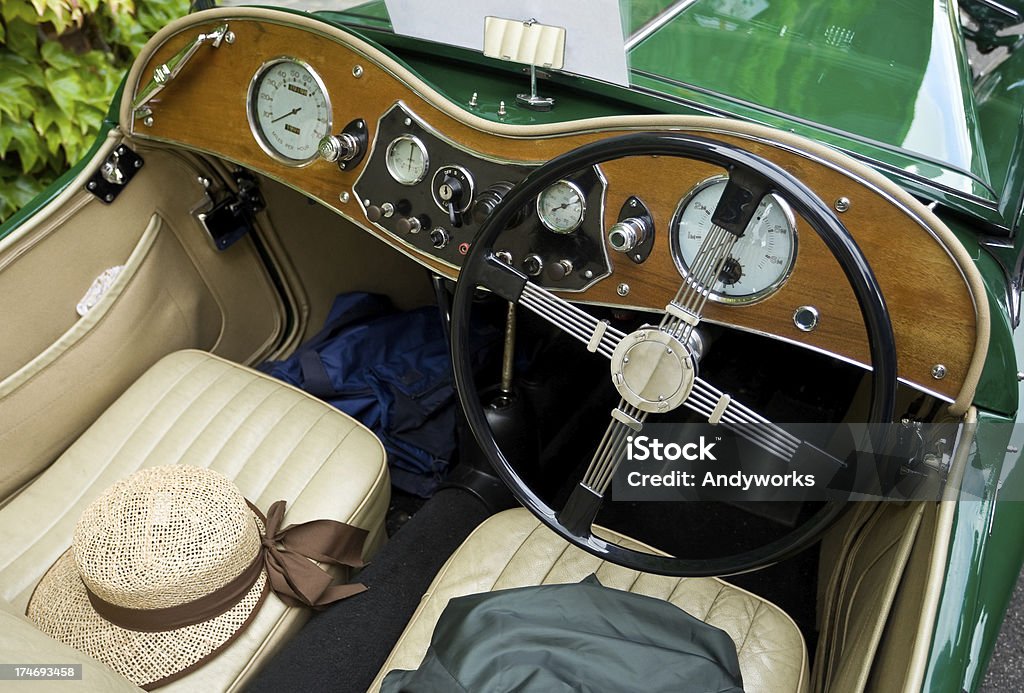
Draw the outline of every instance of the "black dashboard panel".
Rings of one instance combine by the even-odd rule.
[[[396,104],[380,118],[372,148],[365,166],[352,189],[368,220],[394,239],[455,268],[459,268],[479,229],[510,189],[529,174],[536,166],[483,156],[467,150],[441,136],[401,102]],[[512,224],[500,235],[494,251],[506,253],[511,263],[547,287],[580,292],[611,273],[603,236],[606,180],[596,168],[585,168],[572,177],[571,183],[583,193],[583,219],[578,228],[566,233],[554,233],[543,226],[533,205],[514,216]],[[402,183],[387,160],[393,144],[403,139],[420,151],[415,164],[422,170],[411,172]],[[410,144],[410,162],[414,153]]]

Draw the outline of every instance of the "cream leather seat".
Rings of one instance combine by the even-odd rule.
[[[73,529],[84,507],[107,487],[144,466],[184,463],[212,468],[233,479],[246,497],[265,512],[275,500],[287,500],[286,523],[331,517],[369,530],[365,554],[372,553],[385,540],[384,519],[389,504],[390,486],[384,450],[378,439],[358,422],[305,393],[259,373],[202,352],[184,350],[162,359],[132,386],[51,466],[0,511],[0,596],[22,613],[37,582],[58,556],[70,546]],[[246,631],[214,660],[160,690],[223,691],[239,689],[264,659],[309,618],[309,610],[288,608],[272,593]],[[27,623],[0,633],[0,651],[8,652],[8,641],[21,643]],[[63,661],[55,648],[53,657],[40,650],[41,662]]]
[[[530,585],[578,582],[593,572],[604,585],[670,601],[692,615],[727,632],[736,644],[745,692],[806,692],[809,681],[807,653],[802,636],[794,622],[779,607],[716,578],[674,578],[636,572],[604,561],[568,544],[523,508],[501,512],[482,523],[458,549],[439,572],[369,691],[376,693],[385,675],[393,669],[413,669],[419,666],[428,646],[433,629],[448,600],[457,596]],[[601,530],[605,539],[636,548],[652,549],[608,530]]]

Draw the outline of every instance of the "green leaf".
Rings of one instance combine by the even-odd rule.
[[[9,28],[10,23],[16,20],[22,21],[33,27],[39,23],[39,15],[30,4],[26,3],[22,0],[4,0],[2,7],[2,15]]]
[[[0,47],[0,76],[7,75],[17,75],[23,78],[32,86],[43,86],[44,82],[42,67],[36,62],[31,62],[18,55],[4,51]]]
[[[80,57],[67,51],[60,42],[51,40],[44,42],[40,48],[40,55],[45,63],[55,68],[62,70],[77,70],[80,66]]]
[[[42,147],[43,144],[33,127],[24,121],[8,123],[7,129],[11,132],[11,141],[8,150],[17,152],[20,157],[22,172],[27,174],[34,169],[44,155]]]
[[[45,72],[46,85],[50,95],[66,116],[73,119],[77,112],[76,104],[84,98],[85,92],[83,91],[81,77],[75,71],[64,71],[49,67]]]
[[[39,105],[35,110],[33,114],[33,123],[38,134],[42,136],[56,123],[64,117],[62,111],[53,103],[48,102]]]
[[[36,26],[21,19],[11,19],[7,24],[6,47],[15,53],[31,62],[38,61],[38,35]]]
[[[0,218],[5,218],[30,201],[50,184],[52,177],[30,177],[19,174],[11,178],[6,177],[0,178]]]
[[[28,85],[28,80],[18,74],[11,72],[0,73],[0,113],[5,113],[15,120],[21,119],[31,113],[36,104],[36,100],[32,91]]]

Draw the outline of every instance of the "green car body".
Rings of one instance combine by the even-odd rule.
[[[935,210],[970,252],[985,282],[993,318],[989,352],[974,402],[978,412],[978,430],[962,487],[982,500],[958,503],[924,690],[951,693],[979,688],[1024,558],[1024,502],[1000,501],[1000,497],[1024,498],[1024,445],[1014,434],[1023,389],[1016,354],[1024,351],[1024,332],[1018,328],[1024,235],[1020,230],[1024,197],[1024,51],[1016,51],[984,76],[973,76],[957,6],[943,1],[819,3],[811,7],[796,0],[751,1],[705,0],[677,3],[683,10],[667,18],[668,0],[622,0],[632,89],[571,75],[553,74],[549,79],[564,86],[558,108],[549,112],[511,111],[506,123],[532,124],[626,113],[724,114],[790,131],[837,148],[870,165],[926,203],[936,202]],[[344,12],[318,13],[324,21],[344,26],[388,50],[455,103],[467,103],[466,70],[473,68],[473,88],[481,105],[494,104],[524,79],[516,67],[457,48],[424,43],[392,33],[384,2],[377,0]],[[54,198],[92,154],[0,228],[1,238]],[[96,146],[117,122],[118,94]],[[1001,14],[989,23],[989,41],[1008,19]],[[982,17],[989,5],[970,1],[963,5]],[[1007,9],[1024,16],[1024,2],[1003,1]],[[476,115],[497,119],[494,108],[481,108]],[[997,39],[1012,49],[1024,38]],[[757,62],[745,57],[756,50]]]

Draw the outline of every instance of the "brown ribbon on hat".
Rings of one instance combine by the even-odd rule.
[[[159,609],[135,609],[110,603],[95,594],[86,586],[87,595],[95,611],[109,622],[126,629],[147,632],[159,632],[177,629],[209,620],[230,610],[249,592],[265,567],[272,588],[287,606],[308,606],[319,609],[366,590],[361,583],[334,585],[332,576],[311,560],[357,568],[364,566],[360,556],[368,531],[335,520],[323,519],[282,527],[286,505],[284,500],[273,503],[266,517],[250,502],[249,507],[265,522],[265,530],[261,540],[262,547],[253,562],[235,578],[220,588],[191,602]]]

